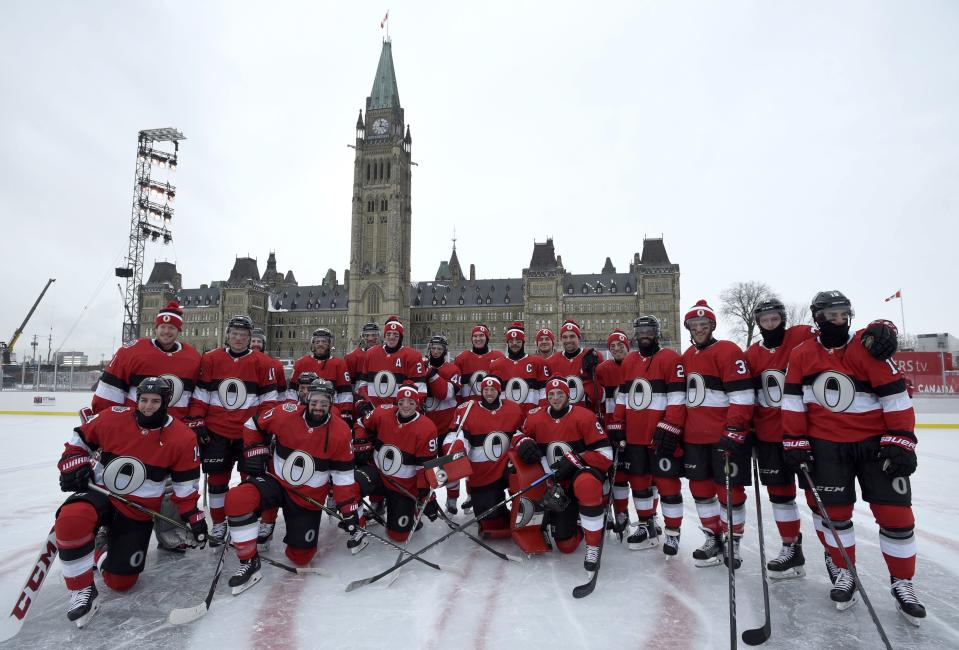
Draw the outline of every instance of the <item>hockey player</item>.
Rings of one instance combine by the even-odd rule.
[[[462,380],[458,400],[461,403],[467,400],[479,400],[480,381],[490,372],[490,366],[495,360],[503,357],[503,353],[497,350],[489,350],[490,333],[489,328],[482,324],[476,324],[471,331],[471,339],[472,349],[463,351],[455,358],[454,362],[459,369]]]
[[[452,430],[448,435],[443,446],[444,454],[466,451],[472,468],[470,480],[470,495],[475,513],[482,513],[504,500],[507,487],[506,471],[511,438],[521,427],[524,417],[521,407],[515,402],[503,399],[500,377],[490,374],[482,380],[480,399],[475,402],[467,402],[457,407]],[[480,528],[485,537],[509,538],[508,508],[504,505],[479,521]]]
[[[570,402],[570,388],[564,378],[553,377],[546,384],[548,407],[530,411],[520,431],[514,435],[512,443],[521,462],[528,464],[540,464],[544,455],[555,474],[555,479],[571,499],[563,512],[550,512],[550,524],[553,540],[562,553],[573,553],[585,536],[586,544],[584,567],[588,572],[597,571],[599,564],[599,548],[602,540],[604,519],[603,484],[612,461],[612,453],[608,438],[593,414],[582,408],[575,408]]]
[[[132,407],[136,405],[136,388],[142,379],[149,376],[165,376],[173,385],[172,401],[169,408],[169,414],[180,419],[187,414],[190,400],[198,377],[201,355],[190,345],[177,340],[183,328],[182,311],[176,301],[170,301],[155,317],[155,338],[141,338],[120,348],[115,354],[98,381],[91,406],[94,414],[112,406],[125,405]]]
[[[196,544],[205,545],[207,526],[204,513],[197,509],[199,466],[196,437],[185,425],[167,412],[174,392],[170,381],[159,377],[146,377],[136,387],[136,407],[115,406],[103,411],[75,429],[58,463],[61,491],[72,493],[56,513],[55,532],[65,582],[72,595],[67,615],[81,629],[100,608],[93,573],[95,562],[105,585],[116,591],[127,591],[134,585],[143,570],[153,523],[150,517],[116,500],[87,488],[90,482],[152,510],[160,509],[165,478],[172,477],[176,509],[191,528]],[[95,549],[95,535],[101,526],[107,527],[106,545]],[[96,464],[93,457],[98,451],[100,459]]]
[[[434,335],[429,339],[426,361],[429,366],[426,382],[427,386],[427,394],[423,409],[428,418],[433,422],[437,430],[440,442],[450,429],[457,403],[456,396],[460,387],[460,377],[458,367],[448,359],[448,341],[446,337],[441,335]]]
[[[535,342],[538,355],[548,360],[554,353],[555,339],[555,335],[549,328],[542,328],[536,332]]]
[[[563,349],[554,353],[547,361],[549,377],[564,377],[569,385],[571,403],[586,408],[595,413],[596,405],[600,398],[594,380],[595,369],[603,359],[593,348],[581,349],[582,336],[580,328],[575,321],[565,320],[560,330],[560,339]]]
[[[267,354],[265,350],[267,341],[265,332],[259,328],[254,328],[251,335],[250,347],[255,351],[262,353],[272,364],[274,368],[274,375],[276,379],[277,393],[278,401],[285,401],[290,400],[295,401],[295,396],[289,394],[289,388],[283,363],[278,359],[274,359]]]
[[[378,485],[372,485],[375,495],[385,497],[387,533],[394,541],[405,542],[419,510],[431,520],[438,518],[438,503],[430,497],[430,492],[423,468],[423,463],[437,456],[437,435],[435,425],[418,411],[421,393],[412,382],[405,382],[396,391],[396,405],[382,404],[356,423],[354,446],[358,459],[373,457],[380,480]],[[387,335],[391,332],[387,325]]]
[[[405,328],[397,316],[389,316],[384,326],[384,344],[370,349],[365,353],[364,378],[364,385],[361,389],[362,398],[374,406],[395,403],[398,388],[407,380],[412,381],[420,394],[420,399],[425,398],[427,391],[425,379],[428,372],[428,365],[416,350],[403,344]]]
[[[687,387],[684,445],[684,470],[707,540],[693,553],[697,566],[711,566],[719,564],[721,553],[726,564],[723,532],[733,534],[733,568],[738,569],[740,565],[739,544],[745,521],[745,486],[751,485],[749,447],[745,443],[755,401],[751,374],[743,352],[735,343],[726,340],[718,341],[712,336],[717,324],[715,314],[705,300],[700,300],[685,314],[684,325],[690,333],[692,345],[682,355]],[[729,456],[731,486],[733,522],[726,522],[726,490],[716,488],[725,484],[725,450],[718,445],[722,437],[731,438],[738,443],[738,453]]]
[[[640,525],[627,540],[631,550],[651,548],[657,544],[658,532],[655,523],[655,499],[653,485],[661,495],[665,527],[663,551],[667,556],[675,556],[678,550],[683,512],[680,478],[682,474],[682,449],[680,443],[686,416],[685,402],[686,394],[685,374],[680,357],[674,350],[659,347],[660,323],[654,315],[638,317],[634,322],[634,335],[638,350],[627,355],[621,367],[622,381],[612,422],[623,428],[611,427],[610,438],[625,435],[624,466]]]
[[[901,613],[916,626],[926,610],[916,596],[912,582],[916,561],[916,546],[909,476],[917,469],[915,415],[902,376],[893,362],[875,359],[857,341],[863,339],[863,333],[851,334],[852,304],[840,291],[820,291],[810,305],[820,335],[799,345],[789,355],[782,409],[784,459],[787,466],[798,474],[804,466],[809,472],[850,560],[855,563],[855,536],[852,519],[856,481],[879,526],[880,547],[890,574],[891,592]],[[856,584],[830,532],[825,537],[828,552],[837,569],[830,596],[839,610],[846,609],[856,602]],[[815,502],[807,494],[807,500],[815,512]]]
[[[362,326],[360,342],[356,348],[344,356],[347,367],[347,371],[352,382],[354,395],[359,395],[359,390],[363,383],[364,361],[366,351],[381,344],[379,326],[374,322],[370,322]]]
[[[613,489],[613,503],[615,519],[611,524],[613,529],[618,533],[625,531],[629,524],[628,507],[629,485],[624,469],[625,455],[622,450],[625,446],[625,435],[622,422],[614,422],[614,415],[619,387],[622,383],[622,364],[629,351],[629,339],[621,329],[614,329],[607,338],[607,347],[611,357],[598,365],[595,372],[595,378],[598,390],[602,395],[599,407],[602,425],[615,449],[619,449],[618,464]]]
[[[210,533],[210,545],[219,545],[224,539],[227,529],[224,501],[234,464],[242,460],[244,424],[249,418],[262,413],[277,405],[276,370],[269,358],[249,347],[253,325],[249,316],[239,315],[229,319],[227,330],[227,345],[207,352],[201,359],[200,378],[190,406],[188,425],[196,432],[208,481],[210,512],[213,523]]]
[[[517,403],[525,415],[531,410],[545,404],[544,386],[547,378],[546,363],[542,357],[527,354],[525,350],[525,333],[522,322],[513,322],[505,335],[507,346],[507,355],[491,362],[489,373],[499,378],[502,383],[503,399]]]
[[[311,334],[311,353],[303,356],[296,360],[290,381],[297,382],[299,375],[304,372],[311,372],[316,374],[318,378],[324,379],[333,383],[336,392],[334,407],[338,415],[346,419],[348,424],[352,424],[353,410],[352,380],[345,359],[332,356],[334,338],[332,332],[326,328],[318,328]]]

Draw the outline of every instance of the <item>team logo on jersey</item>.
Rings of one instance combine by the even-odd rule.
[[[130,407],[126,406],[114,406],[110,408],[113,412],[120,413],[126,412],[130,410]],[[89,419],[91,420],[87,420],[87,422],[91,421],[93,418]]]
[[[109,491],[119,495],[125,495],[132,494],[143,485],[147,477],[147,471],[143,462],[132,456],[120,456],[111,460],[104,468],[102,478],[104,485]]]
[[[370,385],[375,396],[379,398],[388,398],[393,396],[396,388],[396,377],[390,371],[381,370],[375,375],[373,380]]]
[[[856,387],[854,381],[847,375],[834,371],[828,371],[818,374],[812,384],[812,391],[818,404],[832,412],[844,412],[852,406],[856,396]]]
[[[529,392],[529,385],[523,378],[515,377],[507,381],[503,391],[505,399],[518,403],[522,403],[526,402]]]
[[[695,408],[701,406],[705,402],[706,396],[706,385],[703,376],[697,373],[692,373],[687,376],[686,404],[688,408]]]
[[[284,404],[282,408],[283,408],[284,412],[291,413],[296,411],[297,409],[297,405],[292,403],[288,403]]]
[[[551,466],[564,455],[568,452],[573,452],[572,448],[569,443],[562,441],[555,441],[547,444],[546,455],[548,464]]]
[[[510,446],[510,438],[506,433],[499,431],[493,431],[486,435],[483,445],[484,454],[489,461],[498,461],[506,452]]]
[[[403,466],[403,455],[401,450],[393,445],[385,444],[375,453],[375,459],[376,465],[382,473],[388,476],[392,476],[398,473]]]
[[[785,379],[785,372],[773,369],[762,371],[760,378],[761,380],[760,384],[761,394],[766,403],[764,406],[775,408],[781,407],[784,395]]]
[[[301,486],[308,483],[313,477],[315,473],[315,462],[312,456],[300,450],[295,450],[287,456],[284,460],[281,472],[281,476],[285,482],[292,486]]]
[[[653,390],[650,382],[647,379],[639,377],[634,379],[627,394],[626,399],[627,407],[631,410],[641,411],[647,409],[651,404],[653,396]]]
[[[160,377],[168,380],[171,384],[173,388],[173,392],[170,401],[170,405],[173,406],[179,402],[184,390],[184,385],[182,380],[175,375],[167,373],[159,375]]]
[[[248,393],[246,386],[243,381],[235,377],[225,379],[220,382],[217,389],[217,393],[221,406],[228,411],[237,410],[243,408],[246,404]]]
[[[470,378],[469,383],[472,393],[476,395],[480,394],[481,390],[481,384],[483,380],[488,374],[486,371],[477,371],[472,374]]]
[[[577,404],[584,399],[585,395],[584,384],[583,380],[579,377],[575,375],[571,375],[566,378],[570,391],[569,403],[573,404]]]

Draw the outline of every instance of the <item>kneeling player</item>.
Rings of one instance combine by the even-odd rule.
[[[92,576],[95,562],[106,585],[117,591],[126,591],[134,585],[143,570],[153,525],[149,516],[97,491],[87,491],[90,482],[153,510],[160,508],[167,475],[173,482],[173,502],[184,521],[188,522],[197,543],[202,546],[206,542],[207,526],[203,512],[197,509],[199,471],[199,456],[195,435],[183,424],[166,413],[174,390],[166,378],[147,377],[137,387],[137,407],[116,406],[103,411],[76,429],[59,462],[61,491],[76,493],[67,499],[57,512],[55,527],[56,542],[60,552],[65,583],[72,595],[67,617],[82,628],[98,609],[98,593]],[[106,545],[95,548],[95,536],[101,525],[107,528]],[[98,450],[101,458],[95,468],[91,455]]]
[[[564,511],[549,513],[553,540],[562,553],[574,552],[585,535],[586,553],[583,567],[588,571],[597,571],[599,564],[599,548],[602,540],[604,520],[603,484],[612,462],[612,452],[609,440],[591,412],[584,408],[573,408],[569,401],[570,389],[566,381],[558,377],[549,380],[546,385],[548,407],[531,410],[520,432],[514,436],[513,444],[521,461],[527,464],[539,464],[545,455],[555,473],[555,478],[571,498]],[[577,523],[578,516],[582,529]]]
[[[339,525],[351,535],[346,545],[356,554],[366,544],[358,509],[359,496],[353,473],[354,465],[349,426],[331,411],[335,393],[332,382],[318,379],[312,384],[306,407],[288,403],[270,410],[255,421],[251,418],[245,425],[243,470],[250,478],[227,492],[225,506],[231,535],[241,566],[229,581],[235,595],[241,593],[259,581],[260,562],[257,550],[258,517],[263,510],[282,507],[286,524],[286,556],[295,564],[305,567],[316,553],[318,531],[322,510],[304,497],[323,504],[331,488],[342,518]],[[271,438],[275,441],[270,471],[267,464],[271,454],[267,441]]]

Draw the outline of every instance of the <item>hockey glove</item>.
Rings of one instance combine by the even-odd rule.
[[[724,452],[727,452],[734,456],[745,454],[748,435],[741,429],[733,427],[726,427],[723,434],[717,444],[718,449]]]
[[[582,368],[583,372],[586,376],[591,378],[595,376],[595,370],[601,361],[600,357],[595,350],[590,348],[584,354],[582,362]]]
[[[801,475],[801,466],[805,464],[807,472],[811,475],[814,473],[814,460],[809,439],[805,437],[783,436],[783,458],[785,466],[794,473]]]
[[[882,468],[886,475],[892,478],[908,477],[917,470],[917,460],[916,451],[917,439],[913,433],[902,431],[889,431],[880,438],[880,445],[878,457],[882,462]]]
[[[265,445],[259,444],[248,445],[244,450],[242,462],[241,471],[252,476],[262,476],[266,474],[267,470],[267,463],[270,453],[269,449]]]
[[[523,436],[518,441],[516,445],[517,454],[522,462],[529,464],[538,464],[543,455],[535,441],[527,436]]]
[[[80,492],[86,490],[89,482],[93,478],[92,459],[88,454],[74,454],[62,457],[58,464],[58,468],[60,472],[60,489],[64,492]]]
[[[356,419],[359,420],[364,418],[372,412],[373,412],[375,408],[373,404],[366,400],[361,400],[356,403],[354,408],[356,415]]]
[[[373,449],[373,442],[368,438],[364,437],[362,438],[355,438],[352,442],[352,448],[354,456],[355,465],[362,465],[369,464],[371,461]]]
[[[898,332],[896,327],[892,322],[880,319],[872,322],[865,328],[861,337],[861,344],[872,356],[881,361],[885,361],[893,356],[898,348]]]
[[[358,508],[357,503],[353,502],[343,506],[341,510],[341,521],[336,525],[340,528],[350,534],[354,533],[360,526],[358,515]]]
[[[681,436],[681,429],[665,421],[659,421],[653,435],[653,441],[656,455],[663,457],[673,457],[679,445]]]
[[[191,511],[181,516],[188,524],[195,541],[195,547],[200,548],[204,548],[207,542],[208,532],[208,525],[205,517],[205,513],[201,510],[195,508]]]
[[[432,495],[430,490],[426,489],[420,489],[418,496],[421,503],[426,499],[422,512],[430,521],[435,521],[439,515],[439,506],[437,500]]]
[[[617,447],[621,449],[625,449],[626,431],[625,433],[624,426],[620,423],[617,423],[611,424],[607,427],[607,435],[614,448]]]
[[[586,468],[578,454],[572,451],[568,451],[551,465],[554,472],[554,476],[557,481],[563,481],[571,478],[578,472]]]
[[[188,418],[183,421],[195,434],[200,445],[205,445],[209,444],[211,440],[209,432],[205,425],[203,418]]]

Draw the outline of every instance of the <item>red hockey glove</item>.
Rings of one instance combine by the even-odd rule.
[[[60,488],[63,492],[80,492],[86,490],[89,482],[93,476],[93,460],[87,453],[75,453],[68,455],[64,455],[58,463]]]
[[[801,466],[804,465],[811,476],[814,471],[814,459],[811,448],[811,444],[808,438],[784,435],[783,440],[783,452],[784,464],[793,472],[801,475]]]
[[[748,435],[741,429],[734,427],[726,427],[717,445],[720,450],[735,455],[740,455],[745,452]]]
[[[914,473],[917,468],[917,459],[916,452],[917,438],[913,433],[902,431],[889,431],[880,438],[880,445],[878,457],[882,462],[882,468],[885,473],[892,478],[907,477]]]
[[[208,527],[204,512],[195,507],[193,510],[181,516],[188,524],[195,541],[195,547],[202,548],[206,546],[208,533]]]

